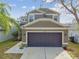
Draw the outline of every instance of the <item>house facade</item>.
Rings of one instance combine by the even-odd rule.
[[[59,22],[59,18],[60,14],[57,12],[53,10],[51,10],[47,8],[38,8],[40,9],[36,9],[29,12],[27,18],[28,16],[28,22],[31,22],[40,18],[50,18],[51,19]]]
[[[45,9],[47,8],[43,9],[45,8],[41,9],[42,10],[38,9],[36,11],[36,9],[30,12],[29,11],[28,20],[29,23],[23,26],[22,29],[22,41],[25,42],[23,43],[28,45],[26,46],[33,47],[62,47],[66,45],[67,45],[68,39],[68,28],[63,25],[60,23],[59,22],[59,13],[55,11],[49,10],[51,9]]]

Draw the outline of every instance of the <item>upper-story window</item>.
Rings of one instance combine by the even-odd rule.
[[[43,18],[43,15],[41,14],[36,14],[35,17],[35,19]]]
[[[29,15],[29,22],[32,22],[34,19],[34,15]]]
[[[52,15],[44,14],[37,14],[39,15],[35,15],[35,19],[44,18],[51,18],[52,20]]]
[[[33,14],[31,15],[30,13],[28,20],[29,18],[29,22],[33,22],[31,21],[41,18],[49,18],[53,20],[58,21],[59,17],[58,15],[50,14]]]
[[[57,21],[58,21],[58,16],[54,16],[54,20]]]
[[[52,20],[53,16],[54,15],[47,14],[46,13],[46,18],[51,18]]]

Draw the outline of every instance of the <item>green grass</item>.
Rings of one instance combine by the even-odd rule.
[[[72,50],[73,51],[68,51],[69,53],[73,58],[74,59],[76,57],[78,57],[79,59],[79,44],[74,43],[70,42],[69,43],[67,48]]]
[[[22,54],[5,54],[4,52],[6,51],[13,46],[18,43],[18,41],[12,40],[6,40],[8,41],[0,42],[0,59],[20,59],[21,55]]]

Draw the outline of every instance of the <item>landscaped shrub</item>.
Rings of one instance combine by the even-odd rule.
[[[20,31],[16,31],[11,34],[15,37],[13,38],[20,41],[22,38],[22,32]]]
[[[19,49],[24,49],[22,48],[26,47],[26,44],[21,43],[19,46]]]
[[[18,31],[14,32],[12,34],[14,37],[15,38],[19,37],[18,36]]]

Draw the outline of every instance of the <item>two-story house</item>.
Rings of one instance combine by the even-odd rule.
[[[68,28],[63,25],[59,22],[60,18],[59,17],[60,14],[57,12],[53,10],[46,8],[39,8],[34,10],[33,10],[29,12],[27,17],[28,19],[28,23],[22,27],[22,40],[24,43],[25,44],[30,47],[62,47],[67,45],[68,39]]]

